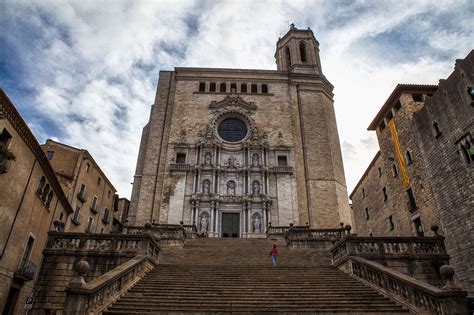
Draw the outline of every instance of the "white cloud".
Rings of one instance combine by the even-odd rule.
[[[35,111],[62,128],[63,135],[57,135],[60,141],[89,150],[122,195],[129,196],[142,128],[148,120],[150,107],[153,101],[159,70],[172,70],[174,66],[217,67],[275,69],[274,50],[277,39],[286,33],[289,21],[300,27],[311,27],[320,43],[323,72],[335,87],[335,106],[349,192],[357,182],[377,150],[375,134],[365,131],[368,125],[397,83],[435,83],[449,74],[456,58],[463,58],[470,50],[469,32],[472,28],[472,5],[467,1],[356,1],[346,4],[330,1],[204,1],[198,2],[169,0],[165,1],[115,1],[106,3],[93,1],[30,2],[8,3],[5,16],[7,22],[0,20],[0,26],[8,30],[2,34],[24,68],[25,76],[22,85],[33,90]],[[414,48],[395,44],[389,56],[376,49],[380,35],[387,37],[393,34],[417,34],[416,43],[424,44]],[[40,139],[45,140],[48,128],[35,119],[29,123]],[[446,21],[438,20],[445,14],[458,19]]]

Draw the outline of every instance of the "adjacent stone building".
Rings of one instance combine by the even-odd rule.
[[[433,202],[446,237],[446,247],[451,258],[450,263],[456,271],[456,276],[463,288],[468,291],[470,297],[474,299],[474,150],[474,50],[465,59],[457,60],[454,71],[446,80],[440,80],[437,92],[426,102],[424,107],[414,115],[420,145],[420,149],[426,168],[426,180],[431,184],[432,194],[431,198]]]
[[[376,130],[380,149],[350,196],[353,204],[353,212],[358,235],[386,236],[391,235],[403,236],[416,235],[422,236],[428,234],[431,225],[439,225],[441,234],[446,235],[446,247],[459,282],[472,297],[474,293],[474,266],[472,260],[474,256],[474,237],[472,225],[474,202],[473,162],[474,158],[473,141],[474,111],[474,51],[464,59],[457,61],[454,72],[445,80],[440,80],[439,86],[413,85],[398,85],[369,126],[368,130]]]
[[[72,232],[103,233],[108,233],[112,230],[112,226],[116,199],[116,190],[87,150],[76,148],[48,139],[42,148],[54,171],[70,203],[74,210],[73,214],[64,226],[64,230]]]
[[[146,223],[177,224],[182,221],[186,224],[195,223],[200,231],[215,237],[258,237],[264,233],[268,225],[308,224],[316,228],[337,228],[341,221],[350,224],[351,220],[333,103],[333,87],[322,73],[318,44],[311,30],[302,30],[292,27],[287,34],[278,40],[275,55],[278,70],[212,69],[208,68],[177,68],[173,71],[161,71],[155,100],[148,123],[143,130],[130,207],[129,223],[142,226]]]
[[[0,314],[19,314],[24,312],[24,307],[27,297],[31,294],[34,280],[37,276],[42,257],[42,252],[46,242],[48,231],[64,225],[72,210],[60,185],[38,142],[4,91],[0,89],[0,242]]]

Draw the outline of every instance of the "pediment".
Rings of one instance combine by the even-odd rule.
[[[226,96],[223,100],[218,102],[216,101],[211,102],[209,106],[210,109],[219,109],[227,107],[239,107],[248,111],[254,111],[258,108],[257,107],[253,102],[248,102],[244,101],[241,97],[237,96]]]

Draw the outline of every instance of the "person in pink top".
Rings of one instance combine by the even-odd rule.
[[[275,267],[277,266],[277,262],[278,252],[276,244],[274,244],[272,249],[270,253],[270,254],[272,261],[272,266]]]

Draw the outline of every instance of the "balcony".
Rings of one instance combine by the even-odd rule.
[[[90,211],[95,214],[99,213],[98,212],[98,210],[97,206],[91,206]]]
[[[85,191],[80,191],[77,195],[78,200],[82,201],[83,202],[87,201],[86,200],[86,195]]]
[[[188,164],[182,164],[178,163],[176,164],[170,164],[170,171],[175,171],[186,172],[191,170],[191,166]]]
[[[37,268],[37,266],[30,261],[22,263],[22,264],[14,274],[14,278],[19,281],[21,282],[25,282],[33,280],[35,276]]]
[[[293,167],[289,166],[274,166],[272,169],[273,172],[276,173],[283,173],[292,174],[293,172]]]
[[[79,225],[81,224],[82,219],[82,215],[81,215],[77,213],[77,214],[75,213],[71,219],[72,223],[73,223],[78,226]]]

